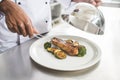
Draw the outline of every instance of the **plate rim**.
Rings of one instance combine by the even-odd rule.
[[[43,67],[54,70],[61,71],[76,71],[85,69],[89,68],[94,65],[98,62],[99,62],[101,58],[101,54],[102,52],[100,48],[97,44],[90,40],[86,38],[80,36],[68,35],[53,35],[49,36],[42,37],[44,38],[48,38],[60,36],[64,37],[62,36],[66,37],[70,36],[68,37],[77,37],[83,39],[87,41],[96,47],[96,48],[98,52],[98,54],[96,58],[94,59],[96,60],[91,60],[93,61],[88,64],[87,63],[87,67],[85,64],[85,66],[78,69],[66,69],[68,70],[62,69],[58,69],[50,67],[47,66],[39,63],[37,59],[35,59],[35,56],[31,53],[31,49],[35,43],[39,41],[41,38],[32,43],[30,47],[29,48],[29,55],[35,63],[36,63],[42,66]]]

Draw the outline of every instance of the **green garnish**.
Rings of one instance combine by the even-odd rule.
[[[79,52],[77,56],[82,57],[86,54],[86,50],[85,46],[80,46],[79,50],[78,48]]]
[[[51,43],[50,42],[46,42],[45,44],[44,42],[44,48],[46,49],[51,47]]]

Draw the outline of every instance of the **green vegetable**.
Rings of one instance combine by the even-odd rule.
[[[66,58],[66,54],[61,50],[60,49],[51,47],[52,48],[47,48],[47,51],[53,54],[56,58],[61,59],[62,59]]]
[[[80,46],[79,48],[79,52],[77,56],[82,57],[86,54],[86,50],[85,46]]]
[[[50,42],[46,42],[45,44],[44,42],[44,48],[46,49],[51,47],[51,43]]]

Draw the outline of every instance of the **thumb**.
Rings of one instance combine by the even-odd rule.
[[[39,31],[35,28],[33,28],[33,33],[35,34],[39,34]]]
[[[90,0],[89,3],[90,3],[95,6],[96,6],[96,2],[94,0]]]

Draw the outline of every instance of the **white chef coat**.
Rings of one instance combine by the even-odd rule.
[[[49,32],[50,31],[52,27],[51,26],[51,13],[50,4],[50,0],[11,0],[13,1],[21,7],[23,8],[23,9],[27,14],[30,18],[32,22],[34,27],[36,27],[37,30],[41,33]],[[4,15],[2,19],[0,19],[0,53],[5,50],[12,47],[17,45],[16,40],[17,42],[17,35],[16,33],[12,33],[7,27],[5,20],[5,16]],[[69,5],[69,4],[71,0],[58,0],[62,3],[64,3],[64,5],[67,5],[65,6]],[[26,37],[20,36],[21,42],[21,43],[29,39],[30,38]]]

